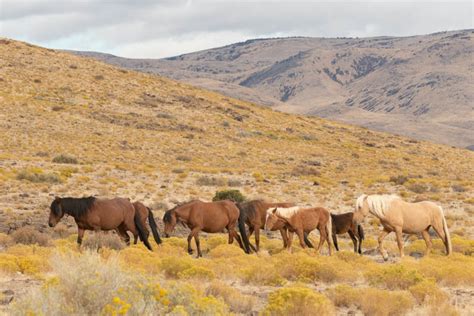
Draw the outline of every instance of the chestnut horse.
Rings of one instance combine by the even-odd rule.
[[[141,222],[144,229],[145,235],[147,239],[149,235],[149,232],[146,226],[146,220],[148,219],[149,224],[155,241],[158,245],[162,243],[158,230],[157,225],[155,220],[151,209],[140,202],[136,201],[137,202],[132,203],[136,213],[138,213]],[[138,244],[137,243],[139,235],[138,233],[134,235],[134,244]]]
[[[359,224],[354,224],[353,219],[353,212],[347,212],[349,213],[337,214],[331,214],[332,222],[332,236],[335,248],[339,251],[337,240],[337,234],[343,234],[348,233],[353,242],[354,248],[354,252],[362,254],[362,248],[361,250],[362,241],[364,238],[364,232],[362,226]]]
[[[187,239],[188,243],[188,253],[192,255],[191,241],[194,236],[197,249],[197,257],[202,257],[202,253],[200,247],[199,234],[200,230],[209,233],[219,233],[226,229],[228,230],[228,243],[231,244],[235,238],[243,250],[248,254],[248,247],[244,247],[240,237],[236,230],[236,225],[238,221],[240,212],[236,206],[232,201],[228,200],[213,202],[203,202],[198,200],[194,200],[181,205],[177,206],[172,209],[165,212],[163,219],[165,225],[164,230],[165,237],[169,237],[170,233],[174,230],[176,224],[181,223],[191,229],[191,231]],[[246,234],[243,230],[242,234]]]
[[[239,222],[239,228],[242,221],[248,225],[249,229],[248,238],[255,232],[255,239],[256,247],[249,243],[249,245],[255,252],[259,252],[260,234],[260,229],[264,229],[267,212],[268,209],[277,207],[284,208],[295,206],[295,204],[291,203],[272,203],[266,202],[262,200],[253,200],[251,201],[243,202],[236,204],[240,211]],[[283,240],[284,246],[286,249],[288,237],[286,226],[282,225],[274,230],[279,230],[281,234]],[[305,242],[308,247],[313,247],[311,243],[308,239],[305,233]]]
[[[427,247],[426,254],[429,254],[432,246],[429,230],[431,226],[443,242],[445,246],[447,255],[450,255],[452,251],[452,246],[449,232],[443,209],[433,202],[425,201],[414,203],[405,202],[399,197],[395,195],[364,195],[359,196],[356,202],[356,210],[354,214],[353,220],[356,224],[362,221],[364,217],[370,213],[379,218],[382,225],[383,229],[378,239],[379,246],[379,250],[385,261],[388,260],[388,254],[384,249],[382,243],[384,238],[391,232],[395,232],[401,258],[404,257],[402,233],[411,234],[421,233],[425,241]]]
[[[78,234],[77,243],[81,246],[85,230],[92,230],[96,231],[105,230],[116,230],[126,243],[130,244],[130,238],[127,233],[128,230],[134,235],[138,234],[145,245],[150,251],[152,248],[148,241],[145,231],[139,216],[129,199],[122,198],[106,199],[100,199],[92,197],[74,198],[69,197],[63,198],[56,197],[51,204],[48,225],[53,228],[65,214],[69,215],[73,217],[78,227]]]
[[[289,208],[276,208],[267,210],[267,215],[265,223],[265,229],[271,229],[276,226],[285,225],[289,232],[287,249],[291,252],[292,241],[294,231],[298,235],[301,247],[305,249],[304,237],[304,233],[309,233],[315,229],[318,229],[320,233],[320,240],[316,251],[320,251],[321,247],[325,241],[327,242],[330,256],[332,253],[331,242],[332,236],[332,220],[329,211],[321,207],[309,208],[291,207]]]

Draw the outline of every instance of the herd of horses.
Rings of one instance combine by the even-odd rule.
[[[309,233],[316,229],[320,232],[319,244],[315,251],[319,252],[325,241],[328,246],[329,255],[332,255],[332,243],[338,251],[337,235],[348,233],[354,244],[354,252],[362,254],[362,244],[364,233],[361,223],[369,213],[380,219],[383,229],[378,239],[379,250],[385,260],[389,257],[383,246],[383,240],[390,232],[395,232],[400,256],[404,255],[402,234],[421,234],[427,244],[426,254],[430,252],[432,245],[429,230],[431,226],[444,243],[448,256],[452,251],[449,232],[442,207],[428,201],[413,203],[406,202],[396,195],[362,195],[356,200],[355,211],[342,214],[333,214],[323,207],[301,207],[291,203],[271,203],[261,200],[256,200],[238,203],[228,200],[209,202],[194,200],[176,206],[165,212],[163,219],[165,237],[169,237],[178,223],[191,230],[187,238],[189,255],[193,253],[191,242],[194,237],[198,257],[202,256],[198,232],[217,233],[228,232],[228,244],[233,243],[234,238],[246,253],[258,252],[260,248],[260,229],[280,231],[284,248],[291,252],[293,236],[297,235],[302,248],[314,248],[308,237]],[[150,233],[146,224],[147,220],[156,244],[162,243],[152,210],[140,202],[132,202],[125,198],[101,199],[93,197],[75,198],[62,198],[56,197],[50,206],[49,226],[54,227],[65,214],[73,216],[78,228],[77,244],[81,245],[85,230],[114,230],[129,246],[130,242],[129,232],[133,235],[135,245],[139,238],[148,249],[153,250],[148,240]],[[253,233],[255,237],[255,246],[248,240]]]

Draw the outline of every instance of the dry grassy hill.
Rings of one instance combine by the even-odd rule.
[[[122,69],[93,60],[4,38],[0,42],[0,191],[0,289],[11,288],[19,293],[37,285],[42,294],[22,301],[22,311],[43,307],[59,298],[67,299],[71,284],[84,290],[73,298],[84,297],[87,303],[77,305],[95,311],[90,290],[113,295],[114,285],[105,280],[117,280],[127,291],[137,284],[148,284],[157,278],[167,290],[163,292],[153,286],[156,303],[179,309],[198,308],[187,312],[223,312],[234,311],[255,312],[264,308],[270,293],[294,281],[310,282],[308,288],[294,290],[305,297],[317,290],[322,293],[332,286],[323,282],[356,282],[358,287],[367,285],[364,275],[371,268],[377,281],[380,266],[370,259],[348,256],[347,252],[336,258],[319,258],[312,253],[299,252],[298,258],[287,255],[275,256],[281,249],[281,241],[264,239],[264,246],[273,256],[246,256],[233,246],[225,246],[225,238],[217,236],[203,241],[206,258],[194,262],[184,251],[184,239],[174,238],[151,254],[139,246],[116,252],[110,250],[85,256],[73,252],[75,235],[70,217],[62,232],[46,228],[49,204],[55,195],[65,196],[124,196],[143,201],[154,209],[158,218],[163,209],[192,198],[210,200],[217,189],[234,188],[241,190],[247,197],[296,202],[305,205],[324,204],[335,212],[352,210],[355,198],[362,193],[399,193],[408,200],[428,199],[438,201],[446,210],[449,226],[456,239],[456,252],[472,254],[474,198],[474,153],[467,150],[418,141],[311,117],[287,114],[156,76]],[[470,278],[464,278],[466,265],[473,262],[459,253],[452,263],[457,274],[442,274],[441,279],[451,300],[456,300],[457,308],[470,310],[472,289],[458,291]],[[56,247],[11,245],[8,233],[30,225],[37,231],[65,237],[50,243]],[[424,262],[411,261],[400,269],[411,279],[413,269],[420,269],[427,278],[435,273],[430,269],[432,262],[451,264],[447,261],[427,258]],[[113,296],[107,308],[136,308],[142,294],[131,292],[130,296]],[[414,297],[404,289],[403,293],[390,294],[386,289],[379,294],[390,302],[398,301],[398,294],[407,302],[405,309],[415,306]],[[366,225],[368,239],[365,247],[373,254],[377,222],[369,218]],[[104,288],[91,287],[87,280],[104,277]],[[215,292],[217,296],[226,294],[225,304],[205,296]],[[332,314],[332,304],[326,297],[314,296],[321,300]],[[422,244],[409,241],[412,252],[419,253]],[[368,308],[374,296],[369,292],[361,309]],[[127,272],[127,268],[148,273],[145,281],[139,274]],[[211,290],[208,281],[214,278],[222,280],[224,284],[214,282]],[[335,303],[339,314],[350,310]],[[294,260],[301,260],[298,270],[294,270]],[[337,266],[344,267],[342,275],[333,268]],[[354,276],[352,264],[361,267]],[[43,302],[38,298],[58,294]],[[316,276],[310,271],[329,271]],[[250,302],[248,306],[239,306],[239,302]],[[230,284],[239,291],[229,291]],[[136,303],[130,307],[123,300]],[[442,252],[438,242],[436,252]]]
[[[88,54],[109,63],[147,72],[152,72],[217,91],[230,96],[272,106],[285,112],[311,114],[389,132],[447,144],[465,147],[474,144],[473,101],[473,30],[463,30],[419,36],[401,37],[347,38],[284,38],[253,40],[217,48],[160,60],[146,59],[129,59],[103,54],[92,53]]]

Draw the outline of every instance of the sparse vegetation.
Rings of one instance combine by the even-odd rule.
[[[214,201],[227,200],[231,200],[238,203],[241,202],[245,201],[245,198],[242,193],[238,190],[225,190],[223,191],[217,191],[214,196],[212,200]]]
[[[33,227],[29,226],[24,226],[14,232],[11,236],[15,243],[23,244],[27,245],[36,244],[40,246],[47,246],[49,243],[49,235],[42,233],[38,231]]]
[[[53,158],[52,162],[56,163],[67,164],[77,164],[78,162],[78,161],[75,157],[68,155],[62,154]]]

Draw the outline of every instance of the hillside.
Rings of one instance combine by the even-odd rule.
[[[284,38],[253,40],[222,47],[160,60],[146,59],[127,59],[105,54],[80,52],[110,63],[132,69],[159,74],[241,99],[272,106],[285,112],[315,115],[374,129],[431,141],[464,147],[474,145],[473,97],[474,85],[472,74],[474,69],[473,58],[473,30],[463,30],[408,37],[338,38]]]
[[[229,314],[246,315],[260,313],[299,314],[304,301],[304,313],[320,313],[324,315],[365,314],[373,315],[411,312],[416,315],[467,313],[474,307],[472,282],[474,219],[474,152],[369,130],[318,118],[284,113],[154,75],[122,69],[97,61],[8,39],[0,39],[0,247],[0,314],[19,315],[35,312],[46,314],[152,314]],[[188,255],[182,227],[151,252],[141,245],[126,247],[115,234],[86,233],[83,250],[76,248],[77,229],[71,217],[64,218],[54,229],[47,227],[48,209],[54,196],[122,196],[141,201],[151,207],[162,231],[161,220],[164,210],[191,198],[212,199],[216,190],[238,188],[246,197],[295,202],[301,205],[324,205],[335,213],[353,210],[355,198],[362,193],[396,193],[411,201],[430,199],[443,206],[453,239],[454,256],[444,257],[441,241],[435,238],[432,256],[422,257],[424,243],[415,236],[406,240],[406,259],[398,260],[393,236],[385,241],[392,258],[384,264],[376,250],[379,222],[370,216],[363,225],[366,233],[363,256],[353,254],[348,236],[339,239],[342,251],[332,257],[295,246],[292,254],[284,251],[278,235],[265,232],[262,237],[262,252],[248,255],[234,245],[227,245],[227,236],[201,234],[204,257],[197,260]]]

